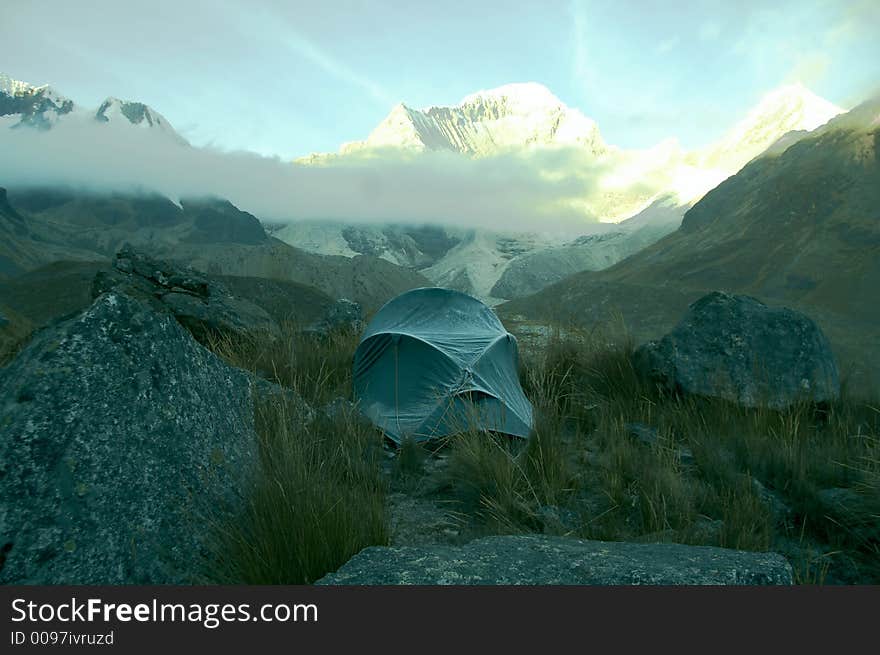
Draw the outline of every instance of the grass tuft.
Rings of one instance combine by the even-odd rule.
[[[240,515],[216,525],[211,578],[216,583],[251,584],[309,584],[338,568],[364,547],[389,543],[384,503],[385,483],[380,471],[381,448],[376,434],[353,416],[337,415],[331,418],[321,416],[311,421],[297,414],[297,408],[278,394],[256,401],[255,415],[259,437],[261,471]]]
[[[441,448],[448,456],[445,467],[424,466],[438,448],[404,442],[390,471],[395,490],[409,494],[439,493],[472,534],[549,533],[605,540],[689,543],[785,554],[792,563],[797,583],[880,583],[880,403],[844,397],[821,407],[802,402],[785,410],[749,409],[721,400],[664,394],[638,377],[632,362],[634,345],[617,325],[605,330],[557,329],[544,346],[525,353],[520,369],[521,382],[535,409],[536,428],[528,440],[490,434],[467,425]],[[354,416],[319,417],[315,421],[291,420],[290,409],[270,404],[257,409],[264,468],[244,518],[224,531],[218,558],[219,579],[246,582],[308,582],[337,567],[361,547],[388,542],[384,510],[386,480],[380,470],[381,436]],[[319,341],[287,329],[281,339],[244,341],[218,340],[211,346],[229,361],[291,388],[314,406],[351,394],[351,361],[358,338],[343,334]],[[423,486],[419,481],[434,474],[442,478]]]

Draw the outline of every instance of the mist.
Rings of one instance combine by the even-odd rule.
[[[515,152],[475,160],[450,152],[409,153],[391,150],[329,158],[324,165],[303,165],[251,153],[182,146],[160,132],[120,123],[101,124],[85,116],[69,116],[45,132],[27,128],[0,129],[0,185],[10,187],[37,186],[65,186],[96,192],[154,191],[173,199],[210,195],[226,198],[240,208],[268,221],[326,220],[352,222],[430,223],[491,229],[534,231],[586,231],[601,218],[601,200],[610,194],[601,181],[628,164],[625,154],[599,162],[578,148]],[[646,199],[668,182],[659,168],[626,187],[625,192]]]

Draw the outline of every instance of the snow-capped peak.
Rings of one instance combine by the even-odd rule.
[[[746,122],[759,123],[768,121],[793,120],[797,125],[794,129],[811,131],[824,124],[833,117],[844,112],[844,110],[812,92],[802,84],[798,82],[782,86],[766,94],[748,116]]]
[[[126,101],[113,97],[108,97],[100,106],[95,114],[96,121],[109,122],[116,118],[123,118],[132,124],[146,128],[156,128],[173,132],[173,129],[165,118],[148,106],[139,102]]]
[[[468,95],[456,106],[432,106],[419,110],[398,103],[365,141],[344,144],[342,154],[364,149],[399,148],[416,151],[431,150],[449,150],[472,156],[486,156],[510,149],[567,145],[584,146],[597,155],[605,153],[607,149],[594,122],[579,111],[568,107],[540,83],[529,82],[510,84]]]
[[[11,127],[28,126],[48,130],[61,120],[88,121],[149,129],[181,145],[188,144],[174,129],[165,117],[143,103],[122,100],[115,97],[108,97],[95,111],[78,107],[70,100],[54,91],[49,85],[37,86],[0,74],[0,114],[3,118],[0,125]]]
[[[12,78],[7,75],[0,73],[0,93],[13,97],[39,97],[44,98],[59,107],[67,103],[73,103],[69,99],[58,93],[48,84],[38,86]]]
[[[468,95],[460,102],[459,107],[482,102],[505,102],[514,111],[523,112],[544,111],[562,108],[568,109],[545,85],[533,82],[507,84],[493,89],[483,90]]]
[[[187,145],[187,141],[177,133],[165,117],[144,103],[122,100],[115,97],[108,97],[95,112],[94,117],[97,121],[110,123],[124,121],[133,126],[143,129],[149,129],[164,136],[181,145]]]
[[[42,89],[48,88],[48,85],[41,87],[37,87],[22,81],[16,80],[4,74],[0,73],[0,92],[10,96],[17,95],[22,95]]]
[[[17,80],[0,73],[0,116],[4,117],[1,125],[27,125],[41,129],[48,129],[57,122],[60,117],[70,113],[74,110],[74,102],[59,94],[48,85],[37,86]]]
[[[101,122],[112,122],[125,121],[129,124],[144,129],[151,129],[182,145],[187,144],[186,140],[177,133],[166,118],[144,103],[122,100],[115,97],[108,97],[100,106],[94,115],[95,119]]]
[[[794,131],[812,131],[845,110],[815,94],[800,83],[794,83],[779,87],[764,95],[756,106],[718,142],[703,150],[700,159],[704,166],[721,167],[735,172],[749,161],[763,152],[787,133]]]

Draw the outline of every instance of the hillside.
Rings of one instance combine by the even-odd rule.
[[[372,256],[348,257],[318,255],[295,248],[267,235],[257,218],[224,200],[215,198],[184,199],[178,204],[158,194],[100,194],[61,189],[13,189],[8,192],[8,202],[0,204],[0,233],[10,236],[0,247],[0,271],[13,277],[56,262],[83,261],[107,261],[126,242],[160,256],[215,275],[272,278],[310,286],[333,298],[346,297],[358,301],[368,308],[375,308],[404,290],[429,284],[425,278],[413,271]]]
[[[675,322],[687,305],[707,290],[719,289],[750,294],[770,302],[801,308],[815,317],[829,335],[843,364],[851,364],[872,377],[880,370],[880,357],[875,342],[880,306],[865,299],[875,297],[880,279],[880,101],[876,98],[841,116],[784,150],[760,157],[710,192],[687,213],[679,230],[607,270],[576,274],[532,296],[503,305],[500,310],[508,316],[520,315],[531,320],[551,319],[592,325],[618,310],[640,341],[663,333]]]

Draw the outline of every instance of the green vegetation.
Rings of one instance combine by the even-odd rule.
[[[250,371],[268,380],[295,391],[309,404],[322,405],[340,397],[348,399],[351,395],[352,362],[359,335],[344,330],[334,332],[325,337],[314,336],[302,332],[301,326],[291,322],[281,324],[281,335],[274,338],[259,334],[251,335],[214,334],[209,336],[205,345],[233,366]]]
[[[222,533],[218,579],[231,582],[309,582],[339,566],[362,547],[389,542],[386,492],[391,484],[399,492],[436,500],[468,535],[539,532],[605,540],[682,542],[751,550],[777,550],[790,558],[798,583],[880,583],[880,403],[844,398],[824,408],[804,404],[784,411],[745,408],[716,400],[664,395],[638,378],[631,363],[633,344],[601,334],[566,330],[526,353],[520,370],[523,387],[536,408],[536,428],[531,440],[520,440],[468,430],[430,449],[405,443],[386,475],[381,470],[381,437],[350,414],[291,420],[290,409],[275,396],[257,408],[265,466],[246,517]],[[274,342],[223,340],[213,346],[232,363],[258,372],[298,392],[314,407],[351,393],[350,374],[356,335],[336,335],[325,341],[290,332]],[[427,465],[439,457],[447,462],[442,468]],[[434,484],[417,484],[432,475]]]
[[[352,335],[336,334],[325,340],[300,335],[291,325],[280,339],[214,337],[212,344],[216,352],[235,365],[259,373],[289,389],[307,401],[310,407],[283,393],[263,393],[255,404],[255,420],[260,441],[261,469],[243,513],[214,523],[215,539],[208,577],[211,582],[238,584],[308,584],[334,570],[366,546],[388,544],[384,500],[386,484],[378,466],[382,455],[380,436],[356,416],[353,407],[338,405],[329,416],[310,408],[343,394],[350,385],[350,362],[356,340]]]
[[[554,335],[545,348],[522,364],[522,382],[537,411],[536,436],[524,446],[498,446],[493,441],[465,436],[454,444],[450,472],[462,494],[462,506],[474,508],[488,530],[560,532],[590,539],[640,541],[670,541],[751,550],[778,550],[790,558],[799,582],[823,582],[830,573],[837,582],[880,582],[880,404],[845,397],[825,409],[805,404],[782,411],[743,408],[725,401],[664,395],[639,379],[631,363],[632,342],[612,342],[601,334],[567,331],[566,336]]]
[[[33,335],[34,329],[33,325],[25,319],[11,312],[7,309],[2,309],[0,315],[6,315],[8,323],[0,328],[0,368],[6,366],[30,341]]]
[[[261,471],[246,502],[244,512],[214,526],[216,535],[209,578],[212,582],[239,584],[308,584],[336,569],[366,546],[388,544],[384,502],[385,483],[379,468],[380,444],[375,433],[352,415],[342,410],[332,417],[320,416],[309,420],[298,405],[278,394],[261,398],[255,405],[255,415],[260,442]]]

